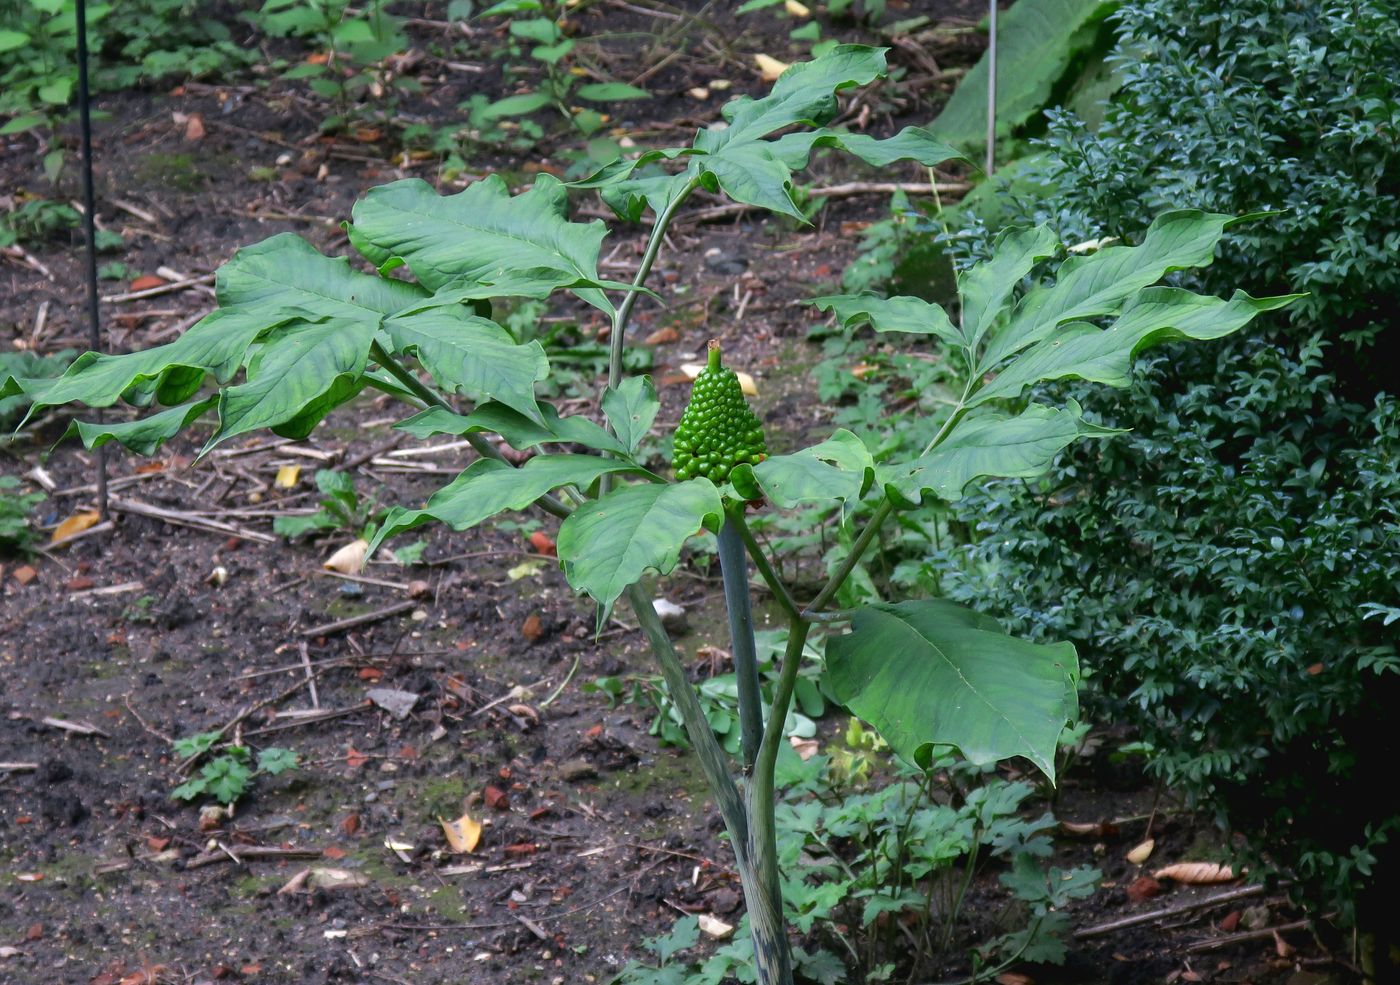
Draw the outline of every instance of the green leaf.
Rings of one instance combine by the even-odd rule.
[[[652,380],[647,376],[633,376],[624,380],[617,389],[608,388],[602,399],[603,411],[618,437],[629,453],[634,453],[652,425],[660,406]]]
[[[1031,477],[1044,473],[1064,447],[1083,436],[1102,437],[1120,432],[1088,424],[1081,419],[1079,406],[1071,400],[1067,410],[1034,404],[1015,417],[993,412],[964,420],[939,445],[911,463],[879,466],[876,473],[894,503],[902,506],[919,504],[927,490],[947,501],[960,500],[964,488],[975,479],[986,477]]]
[[[476,113],[475,117],[484,123],[507,117],[526,115],[550,104],[549,94],[542,92],[530,92],[504,97],[491,103]]]
[[[820,147],[844,150],[870,165],[882,168],[901,161],[912,160],[929,168],[962,156],[957,150],[937,138],[927,130],[916,127],[906,127],[892,137],[880,139],[864,134],[844,133],[823,128],[786,134],[772,142],[775,154],[792,169],[806,168],[811,150]]]
[[[490,320],[467,314],[464,309],[455,306],[432,308],[386,319],[383,326],[390,337],[394,353],[412,351],[442,389],[450,393],[466,393],[477,401],[494,400],[537,422],[544,422],[535,398],[535,384],[549,375],[548,359],[538,340],[519,345],[506,330]]]
[[[93,449],[115,440],[139,455],[152,455],[161,445],[217,404],[217,396],[203,400],[184,404],[134,421],[111,423],[75,421],[70,424],[64,438],[76,433],[86,448]]]
[[[225,755],[216,758],[202,768],[200,777],[204,790],[224,804],[232,804],[246,791],[251,775],[251,770],[231,755]]]
[[[519,470],[495,459],[482,459],[475,462],[448,484],[433,494],[421,511],[395,507],[389,510],[371,541],[370,554],[388,538],[435,520],[442,522],[456,530],[465,530],[502,511],[524,509],[545,494],[565,484],[586,488],[603,474],[639,470],[635,465],[586,455],[554,455],[533,457]]]
[[[706,479],[693,479],[682,483],[629,485],[615,489],[596,501],[583,504],[562,523],[557,540],[558,553],[570,584],[592,596],[601,605],[600,618],[625,589],[640,579],[649,568],[666,575],[676,566],[684,542],[703,528],[717,533],[723,521],[723,507],[717,488]]]
[[[371,323],[333,318],[320,322],[294,324],[278,330],[264,342],[264,348],[248,363],[248,382],[228,388],[221,392],[219,407],[220,427],[199,452],[204,455],[220,442],[237,435],[265,427],[284,437],[304,438],[329,410],[354,396],[363,386],[362,376],[375,329]]]
[[[1076,718],[1079,667],[1072,644],[1038,645],[1006,636],[994,620],[942,599],[865,607],[855,615],[850,633],[827,640],[827,681],[835,698],[874,727],[902,758],[926,768],[933,745],[955,746],[975,766],[1023,755],[1054,781],[1057,742],[1067,723]]]
[[[1087,256],[1072,256],[1060,266],[1055,283],[1028,291],[1016,307],[1007,326],[990,334],[988,348],[979,363],[978,376],[993,370],[1005,357],[1045,338],[1066,321],[1114,314],[1131,295],[1153,284],[1172,271],[1211,264],[1216,247],[1226,227],[1239,220],[1226,215],[1182,210],[1162,214],[1152,222],[1140,246],[1111,246]]]
[[[273,530],[276,535],[292,540],[308,534],[322,530],[332,530],[340,527],[340,522],[333,516],[322,509],[313,514],[296,516],[278,516],[273,518]]]
[[[1304,295],[1289,295],[1255,299],[1240,290],[1228,301],[1175,288],[1158,287],[1141,290],[1117,319],[1104,330],[1086,322],[1070,322],[1019,355],[968,402],[969,407],[997,398],[1014,398],[1036,382],[1072,377],[1117,387],[1129,386],[1133,359],[1144,348],[1171,340],[1220,338],[1241,329],[1260,313],[1281,308]]]
[[[630,453],[624,445],[595,422],[578,415],[561,418],[552,404],[539,405],[544,424],[540,424],[503,405],[489,403],[480,406],[468,415],[461,415],[439,408],[430,408],[395,426],[422,439],[438,434],[462,435],[484,431],[499,433],[514,449],[525,450],[545,442],[573,443],[628,458]]]
[[[577,223],[567,221],[567,198],[564,186],[549,175],[540,175],[531,190],[512,197],[503,179],[493,174],[455,195],[442,197],[426,182],[410,178],[372,189],[353,209],[352,244],[379,267],[396,262],[406,263],[423,286],[445,298],[455,289],[488,286],[494,296],[517,295],[543,298],[559,287],[574,287],[581,298],[611,313],[611,306],[599,291],[585,289],[600,284],[596,270],[600,244],[607,231],[601,222]]]
[[[351,268],[347,259],[326,257],[305,240],[293,233],[283,233],[238,251],[216,274],[216,291],[221,308],[253,307],[270,313],[285,310],[312,320],[325,316],[365,321],[376,326],[381,318],[423,301],[425,291],[411,283],[365,274]]]
[[[79,356],[63,375],[54,380],[24,380],[21,384],[35,402],[30,415],[43,407],[78,401],[97,407],[110,406],[134,386],[194,371],[195,386],[207,371],[221,382],[230,379],[241,364],[248,348],[263,332],[289,321],[288,315],[267,315],[253,310],[219,309],[204,318],[173,343],[134,353],[114,356],[88,352]]]
[[[1006,230],[996,238],[991,258],[975,264],[958,277],[958,289],[962,305],[961,321],[963,330],[972,346],[978,346],[1001,314],[1004,304],[1021,281],[1039,261],[1054,254],[1059,246],[1058,239],[1048,225],[1041,225],[1033,228]]]
[[[867,323],[877,332],[897,332],[932,335],[955,347],[966,347],[966,343],[961,333],[941,306],[919,298],[902,296],[885,298],[872,294],[826,296],[810,299],[810,303],[822,310],[833,312],[844,327],[851,328]]]
[[[1098,23],[1120,5],[1116,0],[1019,0],[998,19],[998,81],[996,121],[998,140],[1009,135],[1054,102],[1058,84],[1094,44]],[[985,53],[960,83],[931,127],[938,136],[957,146],[971,148],[985,145],[986,132],[989,59]]]
[[[594,101],[607,102],[646,99],[651,98],[651,93],[644,89],[618,82],[587,84],[579,87],[575,92],[578,97]]]
[[[5,29],[0,29],[0,53],[6,52],[23,47],[29,42],[29,36],[23,32]]]
[[[257,769],[273,776],[294,768],[298,765],[298,757],[296,753],[288,749],[277,747],[270,747],[260,751],[257,762]]]
[[[870,452],[854,433],[841,428],[825,441],[792,454],[772,457],[752,467],[752,472],[764,495],[781,509],[790,509],[805,502],[856,501],[862,497],[874,480],[875,468]],[[735,481],[736,487],[742,482],[741,478]]]

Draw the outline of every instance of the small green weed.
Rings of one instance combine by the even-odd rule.
[[[41,492],[20,492],[21,481],[13,476],[0,476],[0,553],[29,553],[39,540],[38,535],[28,523],[28,515],[46,496]]]
[[[175,788],[171,793],[171,798],[191,801],[208,794],[224,805],[231,805],[246,794],[252,782],[258,775],[277,775],[298,766],[298,755],[293,751],[278,747],[269,747],[257,752],[256,757],[248,747],[240,745],[224,745],[218,755],[208,758],[198,774]],[[223,733],[215,730],[175,740],[173,747],[176,754],[186,759],[204,757],[218,748]]]

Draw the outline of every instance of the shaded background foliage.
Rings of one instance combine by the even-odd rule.
[[[1121,87],[1096,131],[1070,112],[1051,112],[1047,135],[1004,185],[1013,203],[990,223],[971,215],[956,242],[976,256],[989,248],[994,224],[1050,220],[1068,241],[1109,236],[1136,239],[1157,211],[1183,207],[1278,214],[1236,227],[1214,265],[1182,281],[1207,293],[1241,285],[1255,295],[1305,289],[1310,296],[1246,335],[1211,347],[1170,349],[1144,363],[1137,386],[1123,394],[1068,388],[1103,424],[1133,429],[1126,438],[1074,449],[1034,488],[1007,484],[969,501],[960,514],[976,537],[928,562],[952,598],[987,600],[1021,632],[1082,644],[1099,713],[1132,723],[1152,746],[1151,767],[1167,780],[1218,808],[1231,824],[1273,850],[1318,902],[1349,914],[1380,856],[1393,855],[1400,804],[1385,782],[1400,748],[1388,718],[1400,695],[1395,632],[1363,607],[1394,605],[1400,577],[1400,418],[1392,370],[1400,319],[1400,146],[1400,106],[1391,80],[1400,65],[1400,42],[1385,4],[1250,0],[1183,5],[1167,0],[1135,0],[1115,14]]]

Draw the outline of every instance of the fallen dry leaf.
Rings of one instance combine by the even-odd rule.
[[[533,643],[539,640],[544,633],[542,621],[539,615],[533,613],[524,620],[521,630],[521,634],[527,642]]]
[[[816,755],[819,750],[819,742],[814,739],[803,739],[794,735],[789,737],[789,741],[801,760],[806,761]]]
[[[438,818],[451,851],[458,853],[472,853],[479,844],[483,826],[465,813],[454,821]]]
[[[1208,885],[1233,881],[1236,877],[1231,867],[1217,863],[1197,862],[1186,862],[1169,865],[1153,872],[1153,876],[1158,879],[1168,879],[1188,885]]]
[[[369,885],[370,880],[365,874],[349,870],[334,868],[313,868],[306,881],[308,888],[329,891],[358,888]]]
[[[808,7],[796,0],[785,0],[784,6],[787,13],[793,17],[804,18],[810,16],[810,11]]]
[[[488,808],[495,810],[507,810],[510,806],[508,794],[493,785],[487,785],[483,792],[483,798]]]
[[[1162,888],[1160,882],[1149,876],[1144,875],[1137,878],[1125,888],[1125,892],[1129,900],[1136,903],[1144,901],[1160,895]]]
[[[362,571],[368,547],[368,542],[361,538],[354,541],[340,548],[327,559],[322,565],[323,569],[335,571],[344,574],[358,574]]]
[[[292,489],[298,484],[302,466],[293,464],[281,466],[278,470],[274,482],[275,487],[285,489]]]
[[[206,134],[206,129],[201,114],[197,113],[192,113],[188,118],[185,125],[184,139],[188,142],[196,142],[203,139]]]
[[[788,68],[789,64],[762,53],[754,54],[754,60],[760,72],[761,78],[767,82],[775,82]]]
[[[37,576],[37,572],[35,568],[29,565],[22,565],[14,570],[12,574],[13,579],[22,585],[27,585],[33,581]]]
[[[542,531],[534,531],[528,538],[530,544],[536,553],[547,555],[552,557],[557,555],[557,545],[554,539]]]
[[[698,919],[699,929],[710,938],[717,940],[722,940],[732,935],[735,927],[710,914],[699,914]]]
[[[1014,972],[1004,972],[996,977],[995,982],[999,985],[1034,985],[1034,979],[1027,975]]]
[[[57,525],[51,534],[51,543],[56,543],[67,539],[97,524],[100,519],[100,514],[95,511],[81,511],[73,514]]]
[[[1155,846],[1155,840],[1150,838],[1139,844],[1126,854],[1125,859],[1132,864],[1137,865],[1143,864],[1150,856]]]
[[[644,338],[644,344],[650,346],[665,344],[672,344],[680,340],[680,334],[674,326],[665,326],[654,331]]]
[[[130,291],[135,292],[147,290],[158,287],[165,286],[167,282],[164,278],[154,275],[144,275],[134,279],[130,284]]]

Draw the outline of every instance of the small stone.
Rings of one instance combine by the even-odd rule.
[[[408,586],[409,595],[414,598],[424,598],[431,594],[431,584],[426,580],[418,579],[410,582]]]
[[[658,598],[653,601],[653,607],[657,615],[661,618],[663,625],[669,632],[682,633],[687,629],[687,609],[664,598]]]
[[[396,720],[402,720],[408,717],[418,701],[418,695],[412,692],[383,688],[377,688],[368,690],[366,695],[374,704],[387,712]]]
[[[558,774],[560,779],[566,782],[576,782],[597,777],[598,771],[595,765],[586,759],[576,758],[566,761],[558,766]]]

